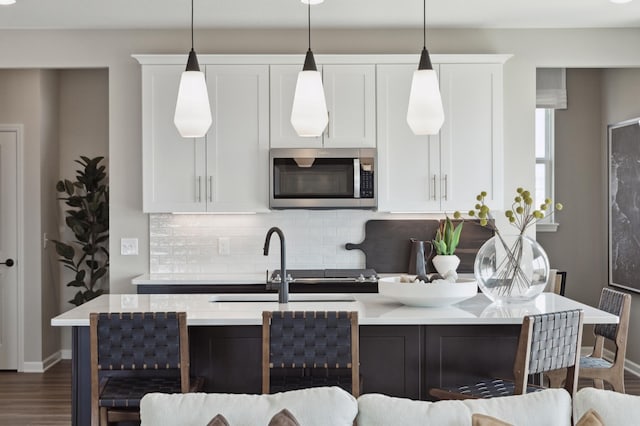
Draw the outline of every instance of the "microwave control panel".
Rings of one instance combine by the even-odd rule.
[[[360,173],[360,198],[374,198],[374,175],[373,170],[366,170],[363,168],[361,168]]]

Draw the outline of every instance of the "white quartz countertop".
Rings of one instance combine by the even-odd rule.
[[[88,326],[90,312],[136,312],[159,311],[187,311],[188,326],[199,326],[261,325],[263,311],[289,310],[324,311],[340,310],[358,311],[360,325],[495,325],[520,324],[525,315],[553,312],[574,309],[584,309],[584,324],[609,323],[618,323],[618,317],[608,313],[553,293],[542,293],[534,301],[523,304],[496,306],[481,293],[455,305],[436,308],[408,307],[378,294],[354,293],[335,298],[352,299],[352,301],[325,301],[333,296],[317,295],[324,300],[296,301],[281,305],[274,301],[265,300],[266,294],[252,295],[248,294],[229,296],[235,298],[242,297],[256,301],[221,301],[223,295],[200,294],[153,294],[147,295],[125,294],[112,294],[104,295],[51,319],[52,326]],[[299,297],[294,293],[292,299]]]
[[[213,274],[172,274],[152,273],[143,274],[132,279],[132,285],[207,285],[262,284],[266,284],[267,279],[266,272],[262,273],[231,273],[225,274],[221,273]]]

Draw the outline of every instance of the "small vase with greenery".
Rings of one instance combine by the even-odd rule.
[[[440,275],[445,276],[450,270],[455,272],[461,260],[455,255],[455,251],[459,243],[461,233],[463,226],[462,220],[454,227],[453,223],[449,217],[446,217],[445,221],[440,223],[439,229],[437,230],[433,245],[436,251],[436,255],[432,260],[434,266]]]
[[[477,203],[474,210],[468,212],[469,216],[478,218],[480,225],[490,227],[494,232],[495,236],[485,242],[479,250],[474,263],[474,272],[481,290],[492,300],[499,303],[513,303],[529,301],[542,292],[548,279],[549,263],[546,253],[538,243],[525,235],[527,229],[538,221],[552,214],[554,209],[558,211],[562,210],[562,204],[558,203],[553,205],[551,199],[546,199],[536,210],[532,194],[527,190],[518,187],[511,208],[505,211],[505,216],[510,224],[517,229],[517,235],[502,235],[495,224],[489,207],[484,203],[487,193],[483,191],[476,197]],[[460,212],[455,212],[454,217],[461,217]]]
[[[74,160],[83,167],[77,171],[76,181],[64,180],[58,181],[56,187],[57,192],[64,194],[57,199],[64,201],[69,208],[65,212],[65,222],[75,236],[75,240],[68,242],[53,240],[60,261],[65,268],[73,272],[74,278],[65,285],[78,288],[73,299],[68,302],[78,306],[106,292],[100,285],[108,273],[109,261],[108,243],[109,239],[109,193],[106,181],[107,177],[104,166],[100,164],[104,157],[89,158],[81,155],[80,160]]]

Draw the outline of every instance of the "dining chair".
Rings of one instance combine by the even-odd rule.
[[[583,316],[583,310],[571,310],[559,312],[525,316],[521,327],[513,369],[513,379],[491,378],[464,385],[447,388],[431,388],[428,394],[439,399],[478,399],[521,394],[539,391],[544,387],[528,384],[528,375],[566,368],[566,380],[564,388],[573,396],[577,388],[578,372],[578,360],[582,336]]]
[[[360,395],[358,313],[342,311],[266,311],[263,314],[263,330],[262,393],[268,393],[322,386],[338,386],[350,392],[355,398]]]
[[[565,288],[566,284],[567,272],[565,271],[560,271],[556,269],[549,269],[549,281],[544,291],[552,292],[564,296],[565,294]]]
[[[189,379],[189,347],[185,312],[128,312],[124,313],[90,313],[91,402],[91,426],[106,425],[110,422],[131,421],[140,421],[139,410],[140,400],[145,394],[153,392],[172,393],[181,393],[200,390],[204,382],[203,378]]]
[[[625,393],[624,378],[624,370],[631,304],[631,295],[608,288],[603,288],[598,305],[598,309],[617,315],[619,319],[618,324],[598,324],[594,326],[595,343],[591,354],[580,358],[579,363],[579,378],[592,379],[596,388],[604,389],[604,381],[608,382],[616,392]],[[615,347],[612,362],[604,358],[604,347],[605,341],[611,342]],[[563,377],[557,373],[548,374],[550,387],[559,387],[562,383]]]

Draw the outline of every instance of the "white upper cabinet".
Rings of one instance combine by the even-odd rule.
[[[413,73],[416,69],[416,64],[384,64],[377,67],[378,127],[378,209],[382,211],[401,211],[405,212],[426,211],[440,210],[439,171],[439,136],[415,136],[406,121],[408,103]]]
[[[207,82],[213,118],[213,124],[207,135],[206,188],[207,211],[216,212],[255,212],[268,210],[269,91],[269,70],[267,65],[207,65],[206,72]]]
[[[292,126],[290,120],[293,100],[298,74],[301,70],[301,65],[271,65],[270,85],[271,125],[271,147],[277,148],[344,147],[376,147],[375,124],[375,64],[362,65],[356,64],[332,64],[318,65],[318,69],[323,75],[323,83],[329,116],[329,123],[322,136],[313,138],[298,136]]]
[[[487,191],[489,195],[488,204],[497,209],[503,209],[502,76],[502,63],[448,63],[433,65],[438,73],[445,115],[445,120],[439,134],[431,136],[414,136],[406,121],[407,107],[412,75],[417,65],[378,65],[377,91],[378,99],[378,190],[379,197],[378,206],[380,211],[417,212],[442,211],[451,213],[456,210],[467,211],[475,205],[475,196],[482,191]]]
[[[323,65],[323,83],[329,116],[329,123],[324,135],[324,147],[359,147],[376,147],[376,100],[375,65]]]
[[[440,146],[441,168],[440,174],[442,179],[441,210],[449,212],[457,210],[468,211],[475,205],[477,195],[482,191],[489,193],[485,201],[491,207],[499,210],[503,210],[503,143],[502,139],[503,117],[502,107],[503,103],[502,64],[440,64],[440,85],[443,96],[445,121],[440,131],[441,142]]]
[[[143,100],[143,211],[155,213],[164,212],[245,212],[264,211],[268,209],[268,186],[269,112],[268,65],[201,65],[201,69],[206,73],[213,123],[204,139],[185,139],[180,137],[173,123],[173,117],[180,75],[185,65],[144,65],[142,72]]]
[[[174,124],[174,114],[180,77],[185,66],[173,65],[155,65],[142,67],[142,104],[143,152],[143,212],[165,212],[180,211],[197,212],[204,211],[205,205],[202,201],[202,189],[205,166],[205,139],[185,139],[180,136]]]
[[[321,138],[302,138],[297,135],[290,122],[291,111],[298,74],[302,67],[303,55],[199,55],[201,69],[205,72],[213,117],[212,127],[203,139],[182,139],[172,123],[179,81],[187,55],[134,55],[142,65],[143,209],[147,212],[257,212],[268,210],[268,148],[377,147],[378,155],[377,172],[378,210],[397,212],[439,212],[468,211],[475,203],[475,196],[482,191],[488,192],[487,204],[496,209],[503,209],[503,65],[510,55],[432,55],[434,69],[438,72],[445,116],[444,124],[436,136],[416,136],[410,131],[406,117],[413,72],[417,69],[418,55],[316,55],[318,67],[322,74],[330,122]]]

